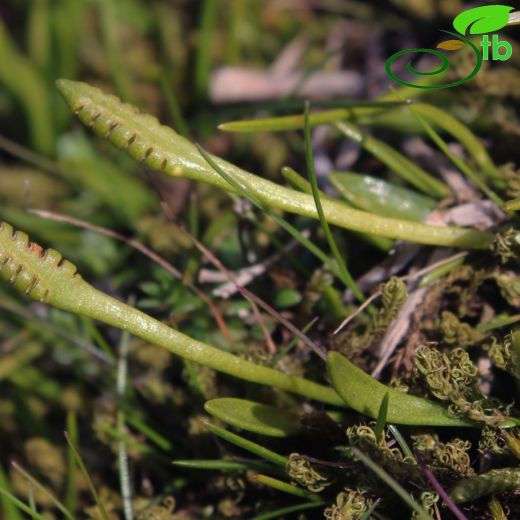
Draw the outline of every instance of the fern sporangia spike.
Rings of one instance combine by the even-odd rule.
[[[457,503],[462,503],[475,500],[485,495],[500,493],[518,488],[520,487],[520,468],[502,468],[492,470],[473,478],[464,479],[455,485],[450,494],[453,500]]]
[[[52,304],[58,299],[65,310],[72,310],[66,298],[82,280],[76,272],[76,267],[68,261],[63,259],[60,253],[51,249],[44,250],[41,246],[30,241],[28,236],[24,232],[16,231],[8,224],[0,221],[0,276],[10,283],[21,292],[40,302]]]
[[[195,146],[172,129],[160,124],[155,117],[141,113],[133,106],[123,103],[119,99],[85,83],[58,79],[57,86],[72,110],[84,124],[92,128],[95,133],[107,139],[118,148],[126,150],[133,158],[144,163],[148,167],[171,176],[188,178],[209,183],[227,191],[234,191],[233,187],[207,163]],[[481,231],[445,226],[435,226],[380,216],[347,207],[339,201],[322,199],[323,212],[328,223],[350,230],[419,243],[443,246],[482,249],[487,248],[493,239],[492,234]],[[259,200],[271,207],[313,218],[319,219],[314,198],[306,193],[295,191],[252,174],[217,157],[212,157],[217,165]]]
[[[224,373],[252,382],[279,388],[333,405],[344,406],[342,401],[333,389],[318,384],[300,377],[288,375],[275,369],[257,365],[232,354],[193,339],[171,328],[138,310],[96,289],[85,281],[76,271],[76,267],[60,255],[57,251],[50,249],[45,250],[40,246],[31,242],[26,234],[13,229],[9,224],[2,222],[0,226],[0,277],[10,283],[21,292],[36,300],[46,303],[63,310],[87,316],[105,323],[130,332],[146,341],[162,347],[174,354]]]

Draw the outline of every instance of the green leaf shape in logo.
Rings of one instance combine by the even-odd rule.
[[[483,34],[498,31],[508,24],[509,18],[509,13],[515,8],[507,5],[491,5],[478,7],[464,11],[455,18],[453,22],[453,26],[460,34],[465,35],[469,28],[469,34]]]

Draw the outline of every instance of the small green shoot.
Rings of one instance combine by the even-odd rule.
[[[380,442],[384,433],[384,429],[387,422],[388,407],[389,399],[389,395],[387,391],[384,396],[381,402],[376,423],[375,430],[376,438],[378,442]]]
[[[74,515],[76,512],[78,496],[76,479],[77,477],[77,467],[74,452],[70,444],[67,447],[67,478],[65,490],[65,508]],[[78,443],[78,428],[76,412],[70,410],[67,414],[66,424],[68,433],[71,440],[71,444],[74,445]]]

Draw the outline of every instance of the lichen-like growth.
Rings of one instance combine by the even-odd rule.
[[[396,318],[401,308],[407,300],[407,293],[406,284],[400,279],[396,277],[392,277],[389,281],[381,285],[380,289],[382,294],[382,307],[373,321],[372,329],[375,334],[378,334],[385,331]]]
[[[457,439],[444,443],[440,441],[437,435],[433,434],[422,434],[412,436],[414,441],[414,448],[420,452],[424,460],[433,468],[442,474],[458,478],[474,476],[475,472],[471,466],[471,461],[468,453],[471,447],[471,442]]]
[[[313,467],[307,458],[297,453],[291,453],[286,466],[287,473],[293,482],[307,489],[312,492],[317,493],[322,491],[331,484],[330,478],[326,475]]]
[[[429,345],[420,345],[416,350],[414,360],[415,369],[424,379],[430,392],[439,399],[451,402],[450,410],[455,416],[467,417],[475,421],[480,421],[491,426],[498,426],[507,421],[510,413],[511,405],[505,406],[496,400],[485,398],[478,388],[478,369],[471,361],[467,352],[461,348],[456,348],[444,353]]]
[[[365,424],[348,427],[346,431],[349,447],[354,447],[358,448],[365,453],[369,453],[371,458],[394,475],[403,478],[421,479],[421,472],[419,467],[412,458],[404,456],[400,449],[396,446],[389,445],[389,441],[384,434],[378,441],[374,428],[374,424]]]
[[[520,251],[520,233],[516,229],[511,227],[497,234],[491,246],[492,249],[496,255],[500,257],[502,264],[512,260],[517,259]]]
[[[439,323],[439,327],[442,334],[442,338],[443,342],[449,345],[455,345],[462,347],[473,345],[484,339],[486,335],[476,330],[467,323],[461,322],[456,315],[448,311],[443,311]]]
[[[328,520],[358,520],[364,517],[365,513],[372,507],[374,500],[366,496],[364,492],[347,488],[337,495],[335,503],[328,507],[324,511],[324,517]]]

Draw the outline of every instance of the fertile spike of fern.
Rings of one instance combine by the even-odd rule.
[[[182,177],[207,182],[227,191],[234,191],[233,187],[207,163],[194,145],[170,128],[161,125],[155,117],[140,113],[135,107],[121,102],[117,97],[105,94],[101,90],[83,83],[58,79],[57,86],[72,110],[84,124],[91,127],[95,133],[107,139],[118,148],[125,149],[135,159],[141,161],[150,168],[171,176]],[[482,249],[491,243],[492,235],[484,232],[453,227],[435,226],[382,217],[366,212],[345,207],[340,201],[323,200],[323,211],[327,222],[351,230],[420,243],[435,245]],[[318,215],[313,197],[305,193],[292,190],[251,174],[217,157],[212,157],[218,166],[259,200],[271,207],[317,219]]]
[[[160,346],[181,357],[248,381],[280,388],[331,404],[341,405],[342,401],[332,389],[302,378],[285,374],[275,369],[260,366],[229,353],[191,338],[171,328],[140,311],[96,289],[85,281],[76,271],[76,267],[68,261],[63,259],[60,253],[51,249],[44,250],[41,246],[31,242],[25,233],[14,231],[12,227],[4,222],[0,222],[0,277],[12,284],[16,289],[32,298],[70,312],[84,315],[130,332],[146,341]]]

